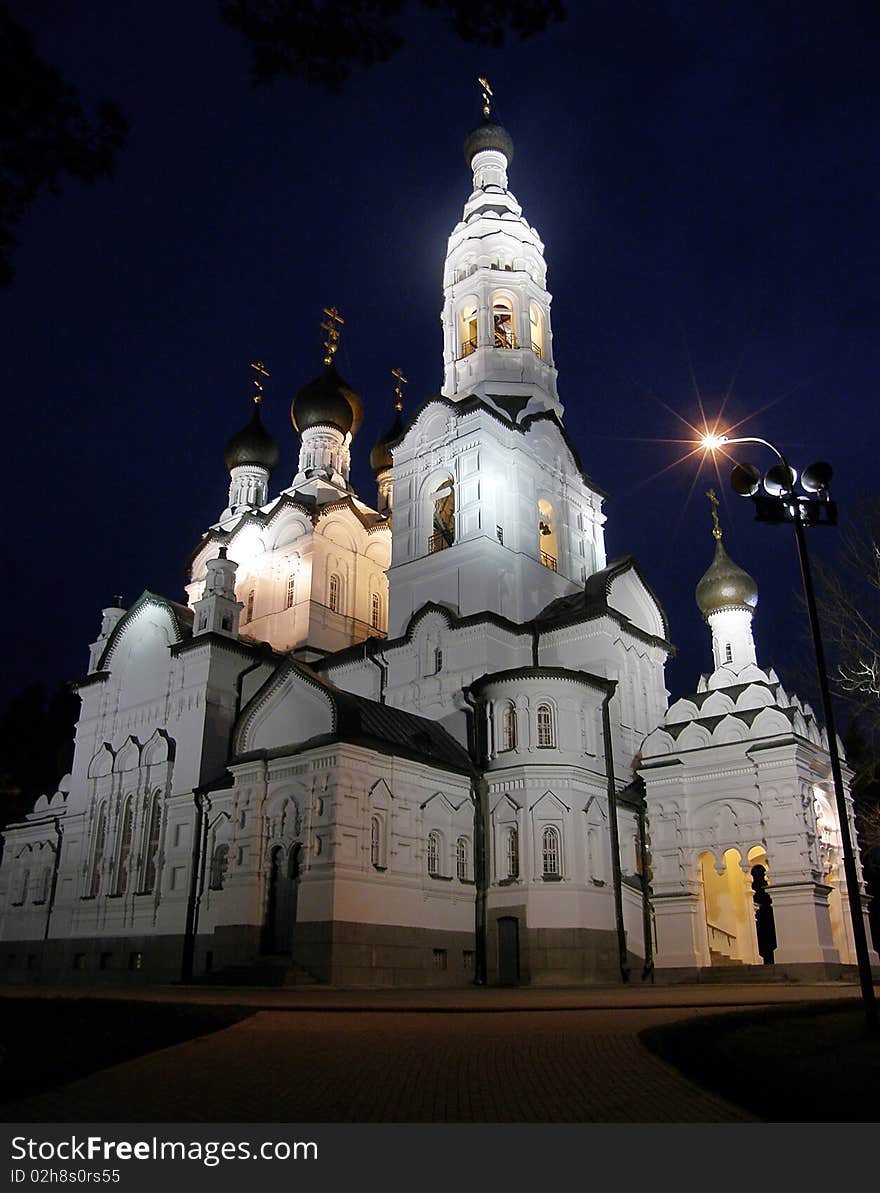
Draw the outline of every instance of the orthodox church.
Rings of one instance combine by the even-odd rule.
[[[448,243],[443,278],[443,384],[405,419],[399,370],[396,418],[369,456],[378,486],[375,509],[353,491],[350,452],[363,415],[361,399],[335,367],[342,316],[328,308],[324,368],[294,397],[290,416],[301,441],[297,475],[272,495],[280,450],[261,422],[259,363],[251,419],[227,444],[228,502],[190,556],[186,605],[147,590],[129,609],[107,607],[83,677],[72,773],[4,836],[0,899],[6,981],[239,980],[361,985],[549,984],[691,979],[770,962],[789,976],[833,975],[854,961],[826,739],[812,712],[757,663],[751,624],[758,588],[726,554],[716,516],[714,557],[696,592],[711,638],[714,668],[691,695],[668,705],[663,668],[671,649],[666,617],[634,557],[605,558],[603,493],[584,470],[566,430],[557,383],[544,246],[507,184],[514,146],[485,99],[484,120],[464,142],[473,187]]]

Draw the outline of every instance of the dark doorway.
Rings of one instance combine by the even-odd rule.
[[[499,984],[507,986],[518,985],[520,977],[519,948],[519,922],[517,917],[506,916],[498,918],[499,962]]]
[[[296,843],[288,850],[281,846],[274,847],[270,855],[270,876],[264,939],[265,952],[286,954],[292,951],[294,927],[296,923],[300,844]]]
[[[753,896],[755,907],[756,933],[759,953],[765,965],[774,964],[774,955],[777,945],[774,914],[772,906],[772,900],[769,894],[765,866],[757,865],[751,869]]]

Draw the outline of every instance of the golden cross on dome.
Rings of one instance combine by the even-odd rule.
[[[713,532],[713,537],[717,540],[722,539],[722,531],[719,523],[718,514],[718,499],[714,489],[709,489],[706,494],[712,506],[712,514],[714,525]]]
[[[483,115],[486,120],[490,119],[493,93],[487,79],[483,77],[479,77],[478,82],[481,88],[482,96],[482,106]]]
[[[400,368],[396,368],[391,371],[391,375],[396,379],[396,383],[394,391],[395,395],[395,409],[400,413],[403,408],[403,391],[402,387],[408,383],[408,379],[404,375]]]
[[[334,306],[329,308],[323,308],[323,313],[327,318],[321,323],[320,327],[328,333],[324,344],[325,350],[324,365],[330,365],[337,350],[340,334],[339,328],[344,324],[344,319],[340,316],[337,308]]]
[[[261,379],[263,377],[268,378],[270,375],[263,361],[258,361],[251,364],[250,368],[255,371],[253,380],[255,389],[252,398],[255,405],[259,405],[262,400],[262,395],[263,387]]]

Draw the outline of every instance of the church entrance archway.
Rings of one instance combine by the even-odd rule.
[[[271,852],[269,862],[269,886],[265,927],[265,952],[290,954],[293,944],[293,936],[297,913],[297,898],[299,878],[299,862],[300,846],[298,842],[288,849],[277,845]]]
[[[713,853],[707,852],[700,855],[699,868],[710,964],[716,966],[743,964],[760,964],[762,959],[759,953],[752,870],[760,864],[766,882],[767,860],[763,847],[757,846],[748,851],[746,863],[748,872],[744,870],[740,850],[733,848],[724,851],[720,868]],[[762,929],[767,929],[768,916],[765,908],[762,912]],[[769,942],[770,930],[765,933],[765,941]]]
[[[519,944],[519,921],[517,917],[509,916],[502,916],[498,920],[499,964],[499,984],[507,986],[518,985],[520,977]]]

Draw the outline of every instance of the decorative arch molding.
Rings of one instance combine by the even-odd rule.
[[[434,812],[440,811],[450,815],[457,813],[467,801],[462,800],[456,805],[443,791],[437,791],[426,799],[420,806],[422,811],[426,811],[431,805],[435,805],[431,810]]]
[[[608,818],[606,810],[598,795],[592,795],[587,801],[583,808],[583,812],[589,821],[602,822],[607,822]]]
[[[88,766],[87,777],[93,779],[108,777],[113,771],[114,767],[115,753],[109,743],[104,742],[92,758]]]
[[[380,806],[386,805],[390,806],[395,798],[392,790],[387,782],[384,778],[380,778],[368,789],[368,797],[371,805]]]
[[[751,727],[751,737],[765,736],[791,735],[793,731],[792,725],[784,713],[777,709],[768,708],[760,710]]]
[[[154,766],[174,761],[176,753],[176,741],[163,729],[157,729],[142,748],[141,755],[142,764],[146,766]]]
[[[141,762],[141,746],[139,740],[133,735],[129,735],[125,742],[116,755],[113,767],[114,772],[119,773],[139,769]]]
[[[97,666],[97,670],[107,670],[128,633],[134,629],[140,620],[153,617],[153,624],[161,627],[165,632],[168,645],[174,645],[191,636],[192,624],[192,615],[189,610],[147,590],[145,590],[118,622],[111,633]]]
[[[233,734],[233,750],[235,755],[246,755],[252,751],[287,745],[295,745],[319,736],[335,733],[337,728],[337,709],[331,694],[320,682],[302,670],[294,660],[285,660],[264,683],[243,709]]]
[[[571,807],[565,804],[554,792],[547,790],[532,803],[529,809],[530,815],[540,817],[564,814],[568,815],[571,811]]]

